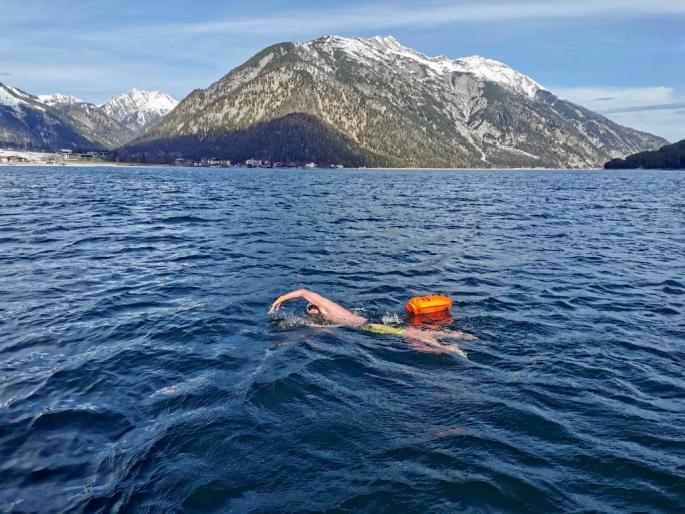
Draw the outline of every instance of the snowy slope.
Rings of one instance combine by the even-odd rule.
[[[141,132],[156,123],[179,103],[167,94],[159,91],[145,91],[137,89],[132,89],[126,93],[113,97],[100,106],[105,113],[129,128],[137,132]]]
[[[538,91],[545,90],[542,86],[529,77],[516,71],[505,64],[498,61],[477,56],[466,57],[453,60],[443,56],[429,57],[415,50],[403,46],[392,36],[383,37],[377,36],[370,39],[354,38],[348,38],[337,36],[329,36],[322,40],[325,46],[332,51],[339,50],[364,64],[369,65],[394,61],[398,66],[402,66],[402,61],[408,60],[420,66],[425,70],[437,77],[445,77],[449,74],[456,73],[464,73],[484,81],[494,82],[532,98],[536,95]],[[312,50],[321,47],[321,40],[317,40],[301,45]]]
[[[27,103],[14,95],[10,93],[9,89],[5,85],[0,85],[0,105],[13,108],[17,108],[20,104],[25,104]]]
[[[86,103],[86,102],[76,97],[55,93],[57,94],[43,95],[38,95],[37,98],[40,102],[51,107],[69,105],[75,105],[82,104]]]
[[[19,89],[8,85],[0,83],[0,106],[11,107],[18,110],[20,106],[31,107],[39,110],[43,110],[36,97],[30,95]]]

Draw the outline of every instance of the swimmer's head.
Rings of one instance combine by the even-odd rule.
[[[317,306],[312,304],[308,304],[306,308],[307,314],[311,316],[315,316],[320,315],[320,311],[318,307]]]

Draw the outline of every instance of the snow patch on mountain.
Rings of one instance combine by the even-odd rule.
[[[72,105],[76,105],[86,103],[86,102],[76,97],[55,93],[56,94],[42,95],[38,95],[38,100],[42,103],[49,106]]]
[[[28,101],[35,101],[36,98],[34,96],[27,93],[15,87],[9,85],[5,87],[15,96],[21,99]]]
[[[347,38],[339,36],[329,36],[319,40],[302,44],[303,48],[311,50],[317,45],[322,45],[330,50],[329,54],[336,50],[341,51],[358,61],[368,65],[380,63],[392,66],[402,66],[402,61],[410,61],[418,65],[438,79],[454,73],[461,73],[470,75],[482,81],[495,82],[515,91],[524,94],[530,98],[534,98],[538,91],[545,90],[542,86],[529,77],[514,70],[505,64],[498,61],[477,56],[466,57],[453,60],[443,56],[431,57],[410,48],[404,47],[392,36],[381,37],[377,36],[369,39],[357,38]]]
[[[32,108],[37,110],[44,111],[45,109],[41,106],[36,97],[32,96],[17,88],[0,83],[0,106],[6,106],[20,113],[22,108]]]
[[[544,89],[541,85],[529,77],[514,70],[505,64],[495,60],[484,58],[480,56],[473,56],[459,59],[452,62],[459,67],[459,71],[473,75],[483,80],[502,84],[512,89],[523,93],[530,98],[534,98],[537,92]]]

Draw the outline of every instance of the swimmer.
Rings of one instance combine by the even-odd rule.
[[[412,347],[420,351],[438,353],[450,352],[458,354],[465,358],[467,357],[465,352],[455,345],[446,345],[441,343],[441,339],[451,339],[474,340],[474,336],[460,331],[440,330],[427,330],[409,326],[401,327],[382,324],[370,323],[368,319],[353,313],[334,302],[314,292],[304,289],[299,289],[280,296],[272,305],[268,314],[276,313],[285,301],[302,298],[308,302],[307,313],[311,316],[319,316],[331,323],[381,334],[399,336],[408,340]]]

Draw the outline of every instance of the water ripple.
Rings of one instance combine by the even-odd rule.
[[[685,510],[685,258],[682,192],[685,176],[679,172],[328,171],[137,169],[4,168],[0,178],[0,512],[150,511],[514,512],[680,512]],[[453,326],[479,337],[462,343],[470,358],[418,352],[402,340],[313,323],[303,319],[302,304],[287,304],[282,321],[269,320],[265,310],[279,293],[302,286],[321,291],[370,318],[401,323],[407,297],[430,292],[450,293],[455,302]]]

